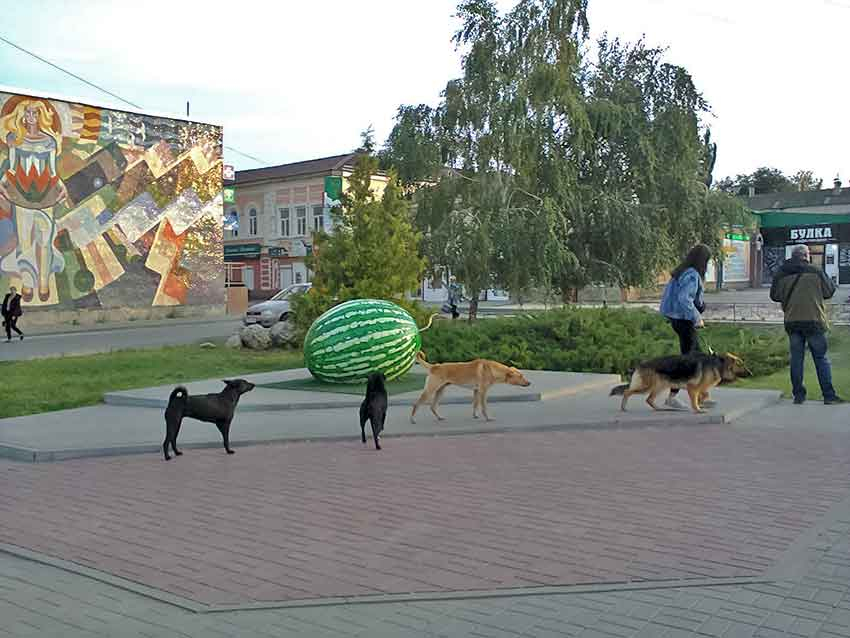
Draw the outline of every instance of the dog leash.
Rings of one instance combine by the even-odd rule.
[[[697,331],[697,339],[702,348],[710,355],[715,355],[716,353],[710,343]]]

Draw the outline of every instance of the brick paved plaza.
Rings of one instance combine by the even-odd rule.
[[[850,635],[850,554],[850,429],[713,425],[389,438],[380,454],[356,441],[274,444],[240,448],[231,458],[216,449],[191,450],[169,464],[152,454],[38,464],[0,463],[0,606],[0,635],[483,635],[487,636]]]

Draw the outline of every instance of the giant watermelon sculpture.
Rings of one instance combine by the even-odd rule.
[[[365,382],[370,372],[381,371],[389,381],[400,376],[409,370],[421,345],[420,332],[412,316],[400,306],[386,300],[358,299],[346,302],[332,308],[315,320],[307,333],[304,344],[304,355],[306,366],[317,380],[330,383],[352,383]]]

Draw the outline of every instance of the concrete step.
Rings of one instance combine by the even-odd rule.
[[[528,388],[504,385],[494,385],[488,395],[488,403],[546,401],[583,392],[608,388],[619,383],[619,376],[610,374],[576,373],[543,371],[522,371],[531,383]],[[316,392],[258,387],[240,399],[239,412],[271,412],[285,410],[309,410],[359,407],[363,396],[325,392]],[[103,401],[109,405],[130,407],[165,408],[174,385],[106,393]],[[296,379],[309,378],[310,372],[305,368],[275,372],[243,375],[242,378],[257,384],[267,384]],[[454,386],[446,389],[441,404],[472,404],[472,391]],[[223,388],[221,380],[216,379],[185,384],[190,395],[219,392]],[[422,392],[418,390],[390,396],[390,406],[411,406]]]
[[[390,405],[383,437],[385,453],[392,454],[392,438],[402,436],[450,436],[505,432],[583,429],[616,430],[620,429],[719,425],[758,412],[780,401],[780,392],[719,388],[713,394],[718,406],[704,414],[668,411],[653,411],[638,397],[634,397],[626,413],[619,411],[619,397],[608,397],[611,384],[601,385],[570,394],[542,400],[492,401],[489,410],[493,420],[473,419],[469,403],[444,404],[440,411],[445,420],[437,421],[426,408],[419,411],[416,424],[410,423],[410,411],[408,406]],[[151,454],[153,459],[162,459],[161,447],[165,428],[162,408],[101,405],[92,407],[0,420],[0,457],[33,462],[56,461],[75,458],[129,454]],[[234,447],[250,445],[317,440],[340,440],[346,445],[361,446],[357,406],[266,411],[246,410],[240,405],[231,430],[231,442]],[[179,444],[182,448],[221,448],[221,438],[214,425],[186,419],[181,429]],[[370,430],[367,425],[368,446],[372,446]]]

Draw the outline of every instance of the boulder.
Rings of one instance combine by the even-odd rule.
[[[273,347],[286,347],[294,345],[295,341],[295,329],[293,325],[290,321],[280,321],[270,328],[270,336]]]
[[[238,333],[231,336],[227,339],[225,343],[225,347],[228,348],[237,349],[242,347],[242,339]]]
[[[240,331],[240,335],[242,345],[250,349],[265,350],[270,348],[271,344],[270,330],[258,324],[251,324],[253,325],[243,326]]]

